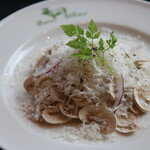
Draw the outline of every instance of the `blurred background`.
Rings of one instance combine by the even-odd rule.
[[[19,10],[25,7],[35,3],[45,1],[43,0],[0,0],[0,20],[4,19],[4,18],[18,10]],[[144,1],[149,1],[150,3],[150,0],[146,0]],[[0,148],[0,150],[2,150],[2,148]]]

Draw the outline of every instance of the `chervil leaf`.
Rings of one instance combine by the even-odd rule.
[[[100,38],[99,43],[99,48],[98,49],[102,51],[104,51],[104,42],[102,38]]]
[[[90,55],[92,50],[90,48],[84,47],[86,48],[82,48],[81,51],[84,55]]]
[[[110,47],[111,43],[111,40],[106,40],[106,42]]]
[[[92,34],[88,31],[86,31],[86,37],[88,38],[92,38]]]
[[[116,45],[117,39],[115,36],[113,30],[110,34],[110,35],[109,39],[104,41],[100,36],[100,33],[97,26],[93,20],[92,19],[89,23],[88,27],[88,31],[84,31],[81,27],[77,25],[77,26],[71,24],[69,25],[62,25],[61,27],[66,34],[67,35],[71,37],[75,35],[76,39],[69,41],[66,45],[78,50],[78,53],[73,54],[70,56],[68,57],[77,57],[81,59],[89,59],[96,58],[96,61],[98,57],[98,59],[103,65],[107,67],[112,74],[114,73],[111,67],[105,58],[105,57],[104,53],[111,48],[112,49]],[[97,43],[95,43],[94,40],[97,41],[94,39],[98,39],[100,41]],[[107,43],[108,46],[106,48],[104,43]],[[45,9],[45,13],[51,13],[46,10]],[[97,44],[99,45],[97,48]]]
[[[100,32],[98,32],[95,34],[94,35],[93,39],[99,38],[100,34]]]
[[[95,58],[91,55],[86,55],[78,53],[77,53],[70,55],[69,58],[78,57],[81,59],[90,59]]]
[[[98,30],[98,28],[94,21],[93,22],[92,18],[88,26],[89,31],[93,34],[97,32]]]
[[[81,49],[85,47],[86,47],[86,39],[83,37],[79,37],[74,40],[69,41],[66,45],[67,45],[73,48],[77,49],[81,48]]]
[[[67,36],[68,35],[70,37],[74,36],[77,32],[77,29],[75,25],[69,24],[67,25],[61,25],[61,27]]]
[[[84,34],[84,30],[79,26],[77,26],[77,30],[79,34],[83,35]]]
[[[106,42],[109,46],[109,47],[113,49],[115,47],[117,40],[117,39],[114,34],[114,32],[113,30],[110,34],[110,39],[108,40],[106,40]]]
[[[112,38],[112,43],[111,48],[114,48],[115,44],[116,46],[117,39],[114,34],[114,32],[113,30],[110,34],[111,40]]]
[[[86,33],[86,37],[88,38],[92,38],[92,34],[88,31]]]

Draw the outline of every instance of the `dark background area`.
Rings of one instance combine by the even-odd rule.
[[[40,2],[45,0],[0,0],[0,20],[1,20],[11,14],[18,10],[20,10],[20,9],[35,3]],[[145,0],[148,1],[150,2],[150,0]],[[1,147],[0,150],[2,150]]]
[[[18,10],[20,10],[20,9],[35,3],[40,2],[45,0],[0,0],[0,20],[1,20],[11,14]]]

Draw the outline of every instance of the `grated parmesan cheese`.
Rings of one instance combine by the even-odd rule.
[[[39,89],[39,93],[33,97],[37,100],[35,102],[32,97],[26,93],[24,95],[18,96],[20,100],[20,104],[22,109],[27,117],[34,120],[41,122],[43,121],[41,114],[42,110],[50,107],[50,101],[58,102],[62,100],[61,93],[68,96],[70,98],[78,97],[86,99],[88,103],[93,102],[97,105],[102,104],[105,97],[105,92],[112,93],[114,89],[113,79],[108,69],[99,62],[94,60],[85,61],[81,61],[76,58],[70,59],[66,57],[75,52],[73,49],[69,49],[65,47],[65,49],[61,42],[61,46],[57,45],[51,48],[51,55],[44,54],[49,60],[45,67],[39,67],[28,70],[22,68],[20,73],[18,70],[17,75],[19,79],[19,74],[25,73],[26,78],[30,72],[32,75],[37,76],[47,73],[51,68],[55,68],[47,74],[50,78],[50,82],[45,82],[45,86]],[[105,54],[105,58],[113,69],[117,74],[122,74],[125,84],[125,92],[126,98],[125,95],[119,109],[125,109],[127,110],[132,102],[128,100],[131,99],[134,88],[150,88],[150,63],[140,69],[137,69],[134,62],[137,60],[150,60],[150,51],[148,51],[148,46],[143,42],[138,39],[126,36],[118,35],[118,43],[116,47]],[[71,142],[87,141],[91,141],[95,142],[99,141],[104,140],[104,135],[100,132],[101,128],[98,124],[81,124],[80,126],[72,127],[63,127],[56,133],[50,136],[60,139],[64,139]],[[104,39],[107,38],[107,35],[102,35]],[[59,63],[56,67],[55,65]]]

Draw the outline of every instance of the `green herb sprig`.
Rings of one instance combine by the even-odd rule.
[[[117,39],[115,35],[114,36],[114,31],[111,32],[108,40],[103,40],[101,37],[101,33],[102,32],[98,31],[98,28],[94,21],[93,22],[92,18],[88,25],[88,30],[86,31],[79,26],[78,25],[76,26],[72,24],[65,25],[61,25],[61,27],[65,34],[70,37],[77,37],[65,44],[68,45],[68,46],[78,50],[78,52],[68,57],[77,57],[81,59],[98,59],[101,63],[107,67],[112,74],[114,74],[114,73],[111,67],[108,63],[105,58],[105,52],[109,50],[114,48],[116,45]],[[99,42],[97,44],[98,46],[95,45],[94,42],[95,39],[98,39]]]

